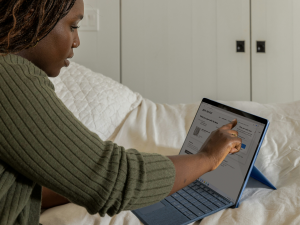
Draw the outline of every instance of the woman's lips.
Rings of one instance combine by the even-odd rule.
[[[64,64],[65,62],[65,67],[68,67],[70,65],[70,61],[66,59],[65,58]]]

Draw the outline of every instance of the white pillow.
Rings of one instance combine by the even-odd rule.
[[[74,115],[89,129],[99,135],[102,140],[107,140],[126,117],[129,112],[138,106],[141,102],[142,98],[140,94],[132,92],[129,88],[111,79],[75,63],[73,61],[68,68],[63,68],[59,76],[55,78],[50,78],[55,87],[55,91],[57,95]]]

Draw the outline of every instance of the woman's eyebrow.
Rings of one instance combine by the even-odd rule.
[[[81,20],[85,17],[81,14],[77,16],[80,20]]]
[[[77,14],[79,15],[74,16],[74,19],[79,19],[81,20],[85,17],[81,14]]]

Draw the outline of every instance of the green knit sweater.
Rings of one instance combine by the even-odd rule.
[[[126,150],[116,144],[109,141],[103,141],[95,134],[90,131],[72,114],[55,94],[53,85],[46,74],[26,59],[15,55],[8,55],[4,57],[0,55],[0,225],[38,225],[41,203],[41,185],[46,187],[65,197],[75,204],[85,207],[90,214],[99,213],[102,217],[106,214],[111,216],[125,210],[131,210],[155,203],[165,198],[172,188],[175,177],[175,169],[173,163],[166,157],[156,154],[141,153],[133,149]]]

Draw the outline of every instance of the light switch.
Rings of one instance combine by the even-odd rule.
[[[99,9],[85,9],[84,17],[80,24],[80,30],[87,31],[97,31],[99,30],[100,18],[99,13]]]

